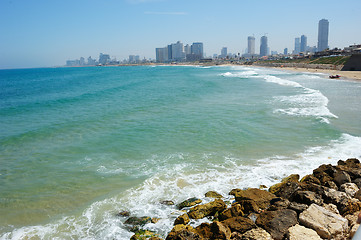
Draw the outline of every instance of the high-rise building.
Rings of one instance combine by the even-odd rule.
[[[321,19],[319,22],[318,27],[318,47],[317,45],[318,51],[322,51],[328,48],[328,43],[329,25],[329,21],[325,19]]]
[[[261,38],[260,47],[260,55],[261,57],[266,56],[267,56],[268,48],[268,40],[266,36],[262,36]]]
[[[304,52],[304,54],[307,50],[307,37],[304,35],[301,36],[300,48],[300,52]]]
[[[247,53],[251,55],[254,55],[255,53],[255,37],[251,36],[249,36],[248,39],[248,51]]]
[[[192,47],[188,44],[184,46],[184,51],[186,55],[189,54],[191,54],[192,53],[191,48]]]
[[[200,57],[201,58],[203,58],[203,43],[199,42],[196,42],[192,44],[191,47],[191,53],[196,55]]]
[[[294,55],[295,54],[299,54],[300,53],[300,49],[301,45],[300,42],[300,38],[296,37],[298,38],[295,38]]]
[[[168,47],[163,47],[165,48],[156,48],[156,61],[162,63],[167,62],[168,60]]]
[[[107,54],[100,53],[99,59],[99,63],[103,65],[104,65],[110,62],[110,56]]]
[[[221,55],[220,56],[221,58],[225,58],[227,55],[227,47],[223,47],[221,50]]]
[[[172,48],[172,60],[177,61],[181,61],[185,60],[186,55],[185,54],[184,50],[184,46],[182,42],[178,41],[177,43],[173,44],[171,44]]]
[[[284,55],[288,55],[288,48],[284,48]]]

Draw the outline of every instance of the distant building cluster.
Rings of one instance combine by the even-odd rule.
[[[115,57],[111,58],[109,54],[106,54],[100,53],[98,60],[88,57],[87,61],[87,63],[83,57],[79,58],[81,59],[71,60],[67,60],[66,62],[66,66],[70,67],[87,66],[105,66],[110,65],[129,64],[136,64],[148,62],[151,61],[145,59],[141,60],[139,55],[129,55],[129,58],[122,61],[118,61]]]
[[[156,62],[160,63],[179,62],[183,62],[187,61],[189,62],[198,61],[202,59],[204,55],[203,50],[203,43],[199,42],[195,42],[191,45],[187,44],[188,45],[184,45],[182,42],[178,41],[177,43],[173,43],[162,48],[156,48]]]

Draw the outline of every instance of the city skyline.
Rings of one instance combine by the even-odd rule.
[[[328,45],[332,48],[337,47],[341,48],[361,42],[361,33],[356,30],[361,19],[358,10],[361,6],[361,2],[355,0],[347,1],[348,8],[342,18],[333,12],[342,8],[342,4],[338,1],[327,1],[321,0],[316,2],[307,0],[300,5],[295,2],[283,1],[238,1],[232,0],[225,3],[221,1],[208,1],[202,0],[195,2],[185,0],[181,5],[171,0],[125,0],[121,1],[111,0],[100,2],[93,0],[65,1],[51,1],[39,0],[35,2],[22,0],[0,1],[0,68],[16,68],[62,66],[67,59],[77,59],[81,56],[86,57],[90,56],[95,57],[101,52],[110,54],[110,58],[125,59],[130,55],[139,55],[143,58],[156,58],[154,49],[159,46],[165,46],[170,43],[180,40],[187,43],[200,42],[204,44],[204,52],[207,56],[211,56],[215,53],[219,54],[221,48],[226,46],[229,53],[246,53],[248,46],[248,36],[255,36],[255,53],[259,53],[260,37],[266,35],[268,39],[268,47],[273,51],[283,52],[283,48],[294,49],[294,38],[303,35],[307,36],[307,44],[311,47],[318,45],[318,22],[322,19],[327,19],[329,23]],[[218,11],[221,9],[229,9],[229,11]],[[262,9],[258,8],[262,2]]]

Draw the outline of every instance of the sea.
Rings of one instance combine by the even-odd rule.
[[[269,68],[236,66],[116,66],[112,67],[52,68],[0,70],[0,239],[129,239],[134,234],[125,222],[127,218],[117,214],[122,211],[129,211],[132,217],[148,216],[157,219],[157,223],[148,223],[142,228],[154,231],[164,238],[172,228],[175,218],[183,213],[174,205],[166,205],[159,203],[169,199],[176,204],[191,197],[198,197],[205,203],[213,200],[204,196],[207,191],[213,190],[223,195],[225,201],[232,202],[233,198],[227,194],[234,188],[246,189],[250,187],[271,186],[290,174],[298,174],[303,177],[322,164],[336,164],[339,159],[361,158],[361,82],[344,79],[330,79],[323,74],[278,70]],[[210,219],[191,221],[193,227]]]

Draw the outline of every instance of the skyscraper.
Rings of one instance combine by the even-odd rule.
[[[267,56],[268,48],[268,44],[267,42],[268,40],[266,36],[262,36],[261,38],[260,49],[260,56],[263,57],[263,56]]]
[[[319,21],[318,30],[318,47],[317,45],[318,51],[322,51],[328,48],[328,43],[329,25],[329,21],[325,19],[323,19]]]
[[[168,60],[168,47],[163,47],[165,48],[156,48],[156,61],[159,62],[167,62]]]
[[[221,58],[225,58],[227,55],[227,47],[223,47],[221,50],[221,55],[220,56]]]
[[[255,37],[251,36],[249,36],[248,39],[248,54],[253,55],[255,54]]]
[[[198,58],[203,58],[203,43],[199,42],[196,42],[192,44],[191,47],[191,53],[196,55],[200,57]]]
[[[307,37],[304,35],[302,35],[301,38],[300,48],[300,52],[304,52],[304,54],[307,50]]]
[[[299,54],[300,52],[300,38],[295,38],[295,41],[294,54]]]

